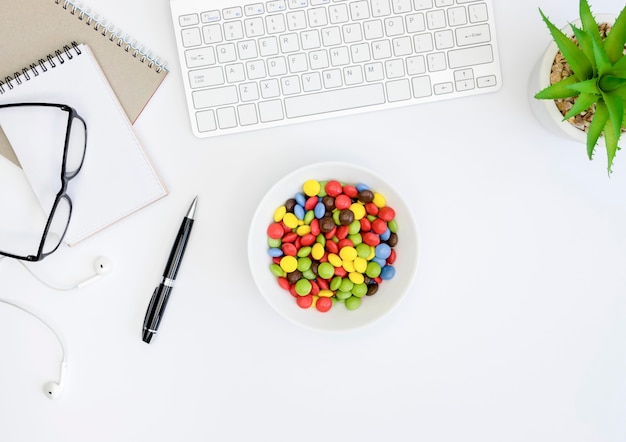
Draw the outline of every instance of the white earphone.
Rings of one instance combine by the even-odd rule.
[[[76,283],[70,286],[64,287],[55,286],[43,280],[37,275],[22,261],[18,260],[19,263],[36,279],[41,283],[49,288],[60,291],[67,291],[75,289],[79,289],[84,287],[103,277],[105,275],[113,268],[112,263],[108,258],[100,256],[94,262],[93,266],[95,274],[82,281]]]
[[[51,399],[57,399],[61,394],[63,390],[65,382],[65,378],[67,369],[67,362],[64,360],[61,364],[59,380],[58,382],[50,381],[44,385],[44,393]]]
[[[51,399],[57,399],[61,394],[64,387],[67,368],[67,363],[65,347],[61,338],[54,328],[41,318],[34,313],[19,305],[7,299],[0,298],[0,302],[13,307],[35,318],[47,327],[54,335],[58,341],[62,352],[62,359],[59,380],[58,382],[50,381],[44,385],[44,393]]]

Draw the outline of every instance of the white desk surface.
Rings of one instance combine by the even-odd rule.
[[[167,0],[84,2],[168,61],[171,72],[134,127],[171,192],[168,197],[73,248],[61,250],[32,269],[59,285],[89,275],[94,256],[105,255],[115,263],[111,275],[81,290],[61,293],[46,289],[14,262],[1,260],[2,295],[36,311],[60,331],[68,348],[69,368],[65,393],[58,401],[47,400],[40,386],[57,377],[60,354],[56,341],[42,326],[19,312],[0,304],[0,439],[4,441],[353,441],[506,442],[519,441],[626,441],[626,153],[618,152],[613,177],[607,178],[603,148],[590,163],[582,146],[549,134],[529,111],[527,84],[530,71],[550,39],[538,13],[539,4],[554,21],[563,25],[577,13],[577,0],[496,1],[495,10],[504,82],[498,93],[213,139],[195,139],[189,128]],[[418,274],[411,291],[397,310],[373,327],[353,333],[329,335],[301,329],[277,315],[258,293],[248,268],[245,237],[257,202],[275,181],[296,167],[328,160],[352,161],[374,170],[400,189],[415,215],[420,237]],[[196,193],[199,199],[196,225],[160,332],[150,346],[141,341],[141,325],[151,292],[158,281],[181,218]],[[618,11],[622,2],[594,0],[596,12]]]

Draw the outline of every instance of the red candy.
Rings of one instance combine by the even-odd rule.
[[[317,299],[316,305],[315,305],[317,310],[321,312],[328,312],[332,306],[332,299],[328,297],[321,297]]]
[[[333,180],[331,180],[326,183],[325,188],[326,194],[330,196],[335,197],[342,193],[342,188],[341,184],[337,181]]]
[[[305,296],[298,296],[296,300],[298,306],[304,309],[310,308],[313,302],[313,295],[309,294]]]
[[[387,222],[379,218],[376,218],[371,224],[371,230],[380,235],[387,231]]]
[[[357,198],[358,194],[358,191],[355,186],[349,185],[344,185],[343,188],[343,193],[349,197],[352,198]]]
[[[280,223],[273,223],[268,226],[267,233],[270,238],[275,239],[279,239],[283,236],[284,232],[283,225]]]
[[[379,209],[378,216],[381,219],[387,222],[388,222],[394,219],[395,215],[395,213],[394,209],[388,206],[386,206]]]
[[[350,208],[352,201],[350,197],[344,194],[340,194],[342,195],[338,195],[335,199],[335,206],[338,210],[342,210]]]

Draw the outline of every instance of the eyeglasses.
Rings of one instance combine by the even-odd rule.
[[[87,136],[86,123],[74,108],[64,104],[42,103],[15,103],[0,105],[0,123],[10,143],[19,137],[20,143],[29,143],[20,147],[24,149],[40,149],[48,147],[43,145],[48,139],[44,132],[52,128],[59,132],[59,141],[64,137],[60,177],[60,188],[53,200],[47,218],[42,218],[42,223],[32,229],[2,236],[0,240],[0,255],[27,261],[40,261],[58,249],[67,231],[72,213],[72,201],[67,192],[69,181],[76,177],[83,165],[86,150]],[[60,124],[65,124],[65,136],[62,135]],[[11,131],[19,135],[12,138]],[[24,131],[32,131],[33,137]],[[51,195],[56,190],[51,188]],[[55,146],[59,151],[61,146]],[[40,232],[33,235],[33,231]]]

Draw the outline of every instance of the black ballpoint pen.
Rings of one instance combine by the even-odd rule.
[[[197,199],[196,195],[180,227],[165,268],[162,281],[153,293],[144,319],[142,339],[148,344],[157,332],[159,325],[167,304],[180,266],[194,221]]]

